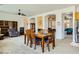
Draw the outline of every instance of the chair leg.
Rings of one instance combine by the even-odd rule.
[[[42,46],[42,41],[41,43],[41,48]]]
[[[28,47],[29,40],[27,37],[27,45]]]
[[[54,44],[52,40],[52,49],[54,49]]]
[[[55,48],[55,38],[53,41],[53,45]]]
[[[52,42],[52,47],[54,50],[55,44],[55,39],[53,39]]]
[[[32,38],[30,41],[30,46],[32,49]]]
[[[49,41],[48,42],[47,47],[48,45],[48,51],[50,52]]]
[[[24,35],[24,44],[26,44],[26,35]]]
[[[55,41],[54,39],[53,46],[54,48],[55,46]]]
[[[35,44],[34,49],[36,49],[36,41],[35,39]]]

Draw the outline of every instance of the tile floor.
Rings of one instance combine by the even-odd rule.
[[[36,50],[35,51],[33,46],[33,48],[31,48],[28,46],[24,45],[24,36],[18,36],[20,37],[16,37],[10,38],[10,37],[3,39],[5,40],[0,40],[0,54],[42,54],[41,49],[40,45],[39,47],[38,45]],[[79,47],[74,47],[70,45],[72,44],[69,44],[73,41],[72,40],[70,35],[69,37],[62,40],[56,40],[56,46],[54,50],[53,51],[52,47],[50,47],[50,51],[49,53],[46,47],[45,49],[45,53],[43,54],[78,54],[79,52]]]

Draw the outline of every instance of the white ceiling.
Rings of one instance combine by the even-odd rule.
[[[21,9],[21,13],[22,12],[28,16],[31,16],[39,14],[48,12],[59,9],[69,7],[74,5],[64,4],[2,4],[4,5],[0,5],[0,12],[10,13],[11,14],[17,14],[18,13],[18,9]]]

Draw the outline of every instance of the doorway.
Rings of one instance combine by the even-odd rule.
[[[52,30],[56,31],[56,15],[52,14],[46,16],[48,25],[48,29],[52,29]]]
[[[30,21],[30,28],[34,28],[35,31],[35,18],[31,18]]]
[[[66,39],[70,40],[68,39],[72,40],[73,38],[73,13],[71,12],[69,13],[64,13],[62,14],[63,18],[63,27],[64,35],[64,39]]]

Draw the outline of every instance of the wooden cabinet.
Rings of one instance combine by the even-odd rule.
[[[12,26],[14,29],[15,27],[17,31],[17,26],[18,26],[16,21],[13,21],[12,24]]]
[[[0,22],[1,34],[4,34],[6,37],[8,34],[8,30],[11,26],[12,27],[16,28],[17,31],[17,21],[6,21],[0,20]]]
[[[0,21],[0,26],[3,26],[4,22],[3,24],[3,21]]]
[[[8,26],[8,21],[4,21],[5,23],[4,22],[5,26]]]

